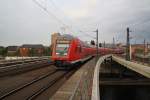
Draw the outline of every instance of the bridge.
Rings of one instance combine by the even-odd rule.
[[[150,93],[150,66],[147,66],[126,60],[120,57],[113,55],[105,55],[107,56],[100,57],[95,66],[95,60],[94,58],[90,60],[74,74],[67,81],[50,99],[51,100],[130,100],[150,100],[149,91]]]

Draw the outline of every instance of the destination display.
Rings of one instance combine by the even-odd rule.
[[[61,44],[69,44],[71,42],[67,40],[57,40],[57,45],[58,43]]]

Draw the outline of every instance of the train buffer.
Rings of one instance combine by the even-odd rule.
[[[95,60],[94,58],[89,61],[72,75],[62,86],[49,100],[150,100],[150,67],[148,66],[141,65],[133,62],[130,62],[120,58],[113,55],[105,55],[107,56],[100,57],[95,67]]]

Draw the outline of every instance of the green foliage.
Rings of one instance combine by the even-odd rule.
[[[44,50],[45,51],[40,54],[38,54],[38,51],[36,49],[32,48],[29,49],[29,54],[28,54],[30,57],[35,56],[51,56],[52,51],[50,47],[45,47]],[[1,47],[0,50],[0,56],[4,57],[7,56],[20,56],[20,52],[19,49],[15,52],[9,52],[8,53],[7,48],[5,48]]]
[[[50,47],[45,47],[44,54],[44,56],[51,56],[51,51]]]
[[[34,49],[32,48],[30,48],[29,52],[29,56],[31,56],[32,57],[36,55],[34,54],[36,54]]]
[[[6,56],[7,54],[7,48],[0,48],[0,55],[2,56]]]

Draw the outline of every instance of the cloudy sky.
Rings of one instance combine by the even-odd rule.
[[[49,45],[50,43],[51,34],[55,32],[67,33],[76,36],[85,41],[92,40],[95,35],[94,31],[98,28],[99,30],[99,41],[101,42],[105,41],[108,42],[112,42],[112,38],[115,37],[116,41],[121,43],[125,42],[126,38],[125,39],[126,33],[126,28],[129,27],[131,31],[132,43],[142,43],[144,39],[150,43],[150,0],[0,0],[0,45],[6,46],[10,45],[33,44],[40,44]]]

